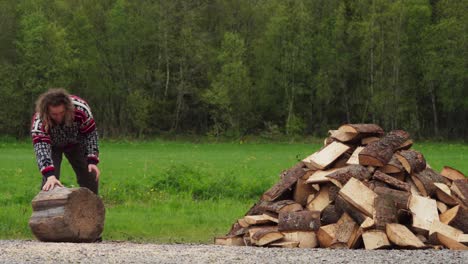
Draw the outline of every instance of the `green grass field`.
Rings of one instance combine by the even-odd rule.
[[[293,165],[300,159],[316,151],[321,145],[314,143],[250,143],[246,144],[232,143],[189,143],[173,141],[152,141],[148,142],[128,142],[124,143],[108,142],[101,143],[101,178],[100,193],[106,205],[106,220],[103,238],[107,240],[123,240],[179,243],[184,242],[210,243],[214,236],[225,234],[235,220],[243,215],[265,190],[277,181],[279,173]],[[30,201],[39,192],[41,177],[37,168],[31,143],[0,143],[0,239],[33,239],[27,223],[31,214]],[[424,154],[429,164],[438,171],[447,164],[468,175],[468,144],[422,142],[412,147]],[[76,186],[75,177],[70,165],[63,159],[61,181],[68,187]]]

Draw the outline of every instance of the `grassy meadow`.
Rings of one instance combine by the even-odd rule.
[[[106,222],[103,236],[104,240],[123,240],[180,243],[192,242],[203,243],[210,243],[214,236],[225,234],[235,220],[243,215],[265,190],[277,181],[279,173],[293,165],[300,159],[314,152],[320,147],[320,143],[214,143],[195,143],[176,141],[156,141],[142,142],[101,142],[101,173],[100,194],[106,204]],[[0,239],[33,239],[28,226],[28,221],[31,214],[30,202],[39,191],[41,180],[40,174],[37,168],[31,142],[0,142]],[[412,147],[424,154],[429,164],[438,171],[447,164],[468,175],[468,144],[421,142]],[[68,187],[76,186],[76,178],[67,160],[63,159],[61,181]]]

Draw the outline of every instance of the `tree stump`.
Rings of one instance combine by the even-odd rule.
[[[42,191],[32,200],[33,212],[29,222],[31,230],[38,240],[46,242],[93,242],[101,235],[104,226],[105,212],[104,204],[101,199],[87,188],[72,188],[56,187],[48,192]]]

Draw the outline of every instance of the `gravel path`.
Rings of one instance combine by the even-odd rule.
[[[179,244],[168,245],[156,244],[140,244],[125,242],[106,242],[95,244],[53,243],[43,243],[35,241],[3,240],[0,244],[0,263],[121,263],[250,263],[331,263],[409,263],[413,264],[420,263],[459,263],[468,264],[468,251],[430,250],[380,250],[376,251],[352,250],[306,249],[287,249],[244,247],[228,247],[209,245]]]

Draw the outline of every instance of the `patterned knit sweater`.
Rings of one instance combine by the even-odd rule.
[[[37,161],[39,169],[44,177],[55,175],[55,170],[52,158],[52,146],[62,147],[66,148],[78,144],[83,148],[88,164],[96,164],[99,162],[98,155],[99,151],[98,146],[98,136],[94,119],[89,106],[84,100],[72,94],[71,98],[74,108],[74,119],[71,125],[56,125],[46,129],[38,113],[35,113],[32,120],[31,134]]]

